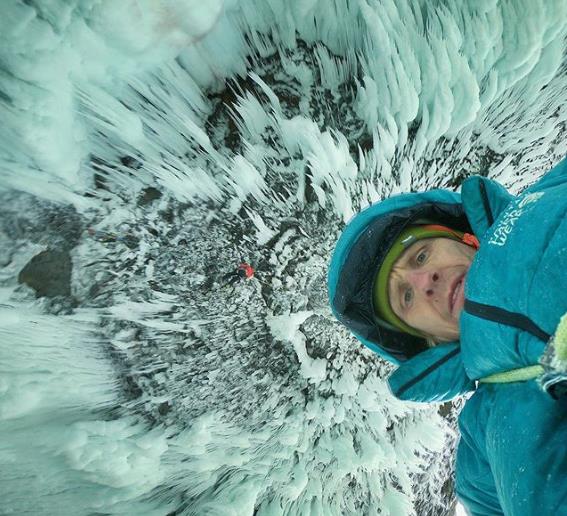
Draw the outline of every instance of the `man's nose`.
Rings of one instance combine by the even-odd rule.
[[[416,270],[414,271],[410,271],[409,276],[409,283],[417,290],[422,292],[429,297],[433,295],[439,278],[439,274],[434,271]]]

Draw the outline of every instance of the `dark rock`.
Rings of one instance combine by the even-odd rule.
[[[442,417],[447,418],[451,415],[453,410],[453,406],[451,402],[450,401],[444,403],[439,406],[438,411],[438,412]]]
[[[71,292],[70,284],[71,278],[72,263],[70,255],[67,251],[46,250],[33,257],[25,266],[18,275],[18,282],[26,284],[35,290],[37,297],[69,296]]]
[[[132,156],[122,156],[120,159],[121,164],[132,169],[137,170],[141,168],[142,164],[142,162]]]
[[[163,416],[167,414],[169,412],[170,408],[170,406],[168,402],[166,401],[167,402],[163,402],[159,405],[158,410],[159,414]]]
[[[83,219],[73,207],[48,203],[27,194],[9,192],[0,198],[0,231],[4,232],[9,239],[16,240],[26,240],[43,245],[51,249],[69,250],[76,246],[80,239],[83,229]]]
[[[139,238],[129,233],[120,238],[120,241],[124,243],[129,249],[137,249],[139,244]]]
[[[174,214],[172,208],[165,210],[159,212],[159,214],[163,220],[169,224],[172,224],[174,220]]]
[[[154,201],[162,197],[162,193],[154,187],[149,187],[144,189],[138,201],[138,206],[145,206],[150,204]]]

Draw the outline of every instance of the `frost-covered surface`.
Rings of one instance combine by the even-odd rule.
[[[391,367],[360,346],[334,321],[327,306],[325,278],[330,252],[345,221],[362,206],[393,193],[439,186],[455,188],[471,172],[497,178],[514,192],[524,188],[565,154],[567,5],[563,1],[497,2],[284,1],[242,0],[203,2],[187,1],[4,1],[0,6],[0,268],[0,497],[4,513],[67,514],[453,514],[452,472],[455,408],[402,404],[391,397],[384,381]],[[223,277],[244,260],[256,267],[256,278],[229,285]]]

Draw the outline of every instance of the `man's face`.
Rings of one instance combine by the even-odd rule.
[[[418,240],[406,249],[394,264],[388,282],[388,289],[390,304],[395,314],[410,326],[429,335],[439,341],[451,341],[459,339],[459,317],[464,305],[464,281],[476,250],[468,245],[452,239],[440,237]]]

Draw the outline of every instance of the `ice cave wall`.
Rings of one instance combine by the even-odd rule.
[[[1,302],[0,497],[5,513],[62,514],[452,514],[451,450],[454,445],[454,409],[401,404],[390,396],[383,379],[391,368],[356,343],[328,312],[325,289],[326,264],[341,225],[362,206],[393,193],[436,186],[456,187],[471,172],[497,178],[514,191],[519,191],[565,154],[566,87],[565,46],[567,4],[563,2],[305,1],[149,1],[5,1],[0,6],[0,74]],[[244,259],[257,268],[255,280],[226,286],[223,275]]]

